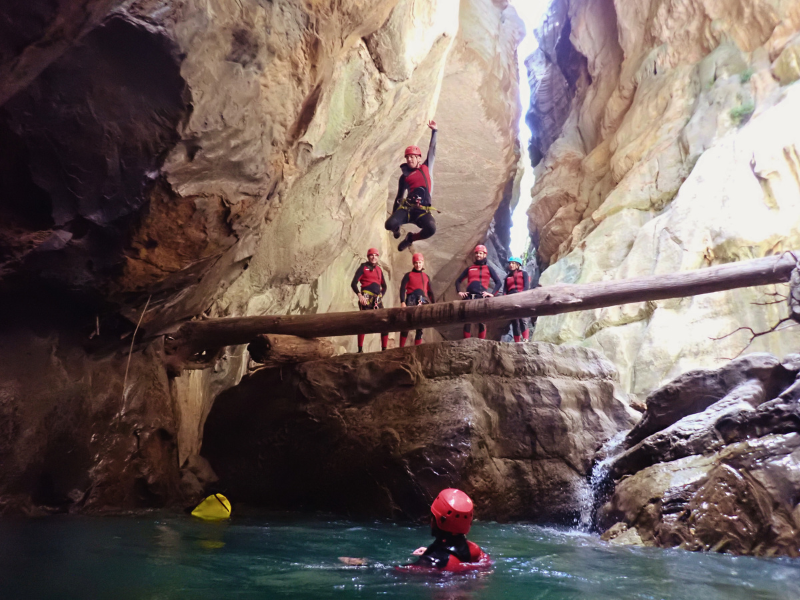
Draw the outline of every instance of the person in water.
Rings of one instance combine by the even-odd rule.
[[[530,288],[528,274],[522,268],[522,259],[513,256],[508,259],[508,270],[504,282],[503,293],[507,295],[529,290]],[[526,318],[511,320],[512,330],[514,342],[520,342],[520,335],[526,342],[529,338],[529,333]]]
[[[402,307],[426,304],[435,302],[434,296],[432,290],[429,277],[424,271],[424,256],[420,253],[414,253],[412,259],[413,270],[404,275],[400,285],[400,302]],[[409,333],[409,331],[401,331],[400,336],[399,347],[404,347]],[[415,345],[422,344],[423,330],[417,329],[415,337]]]
[[[414,553],[420,557],[408,567],[414,568],[430,568],[448,571],[459,571],[471,564],[488,561],[488,557],[478,545],[465,539],[470,530],[473,518],[473,502],[467,494],[457,489],[449,488],[440,492],[431,506],[431,534],[436,538],[430,546],[417,549]]]
[[[474,249],[474,261],[473,265],[464,270],[455,283],[456,290],[462,299],[470,299],[490,297],[494,295],[488,291],[490,279],[493,283],[493,292],[498,296],[501,292],[502,284],[500,278],[487,263],[487,248],[483,245],[477,245]],[[486,323],[479,323],[479,329],[478,338],[485,339],[486,334]],[[471,324],[467,323],[464,327],[464,338],[471,338]],[[463,292],[459,290],[459,285],[465,278],[468,282],[467,289]]]
[[[378,264],[379,254],[378,250],[374,248],[369,248],[367,254],[367,262],[362,263],[357,270],[351,283],[351,287],[357,296],[360,310],[383,309],[382,298],[388,288],[381,268]],[[360,333],[357,337],[358,352],[362,354],[365,335]],[[381,334],[381,350],[386,350],[388,343],[388,334]]]
[[[391,215],[384,225],[386,229],[393,232],[395,238],[399,238],[401,226],[408,223],[416,224],[421,229],[416,233],[408,233],[405,239],[398,246],[398,251],[403,251],[412,245],[414,241],[430,238],[436,232],[436,223],[431,213],[432,175],[436,149],[437,125],[432,119],[427,125],[432,131],[427,157],[423,163],[420,147],[412,145],[405,149],[405,164],[401,165],[402,174],[399,180],[398,189]]]

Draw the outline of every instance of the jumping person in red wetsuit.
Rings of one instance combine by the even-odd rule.
[[[407,147],[405,153],[406,164],[401,165],[402,174],[399,180],[398,189],[391,215],[384,225],[386,229],[393,232],[395,238],[399,238],[401,225],[412,223],[420,227],[420,231],[416,233],[408,233],[405,239],[398,245],[398,250],[402,251],[411,246],[414,241],[430,238],[436,232],[436,222],[431,214],[432,174],[436,148],[437,128],[435,121],[429,121],[428,126],[432,131],[427,157],[423,163],[420,147],[416,146]]]
[[[477,245],[474,250],[474,264],[463,271],[456,281],[455,286],[457,291],[462,299],[470,299],[490,297],[494,294],[488,291],[490,279],[494,284],[493,289],[495,295],[499,295],[502,287],[501,280],[495,272],[487,263],[487,248],[483,245]],[[486,327],[484,323],[479,323],[479,339],[485,339],[486,333]],[[464,327],[464,338],[471,338],[471,326],[468,322]],[[468,280],[467,290],[463,292],[459,291],[459,285],[464,279]]]
[[[439,493],[431,507],[431,533],[436,539],[430,546],[417,549],[413,554],[421,556],[415,563],[400,568],[400,570],[409,571],[432,569],[458,572],[491,567],[491,561],[478,545],[466,539],[466,535],[470,530],[473,518],[473,503],[469,496],[461,490],[450,488]]]
[[[513,256],[508,259],[508,271],[505,278],[503,291],[506,295],[530,290],[528,273],[522,269],[522,260]],[[520,342],[520,333],[525,341],[529,340],[529,333],[526,320],[525,318],[511,320],[513,337],[515,342]]]
[[[420,253],[415,253],[412,258],[413,269],[404,275],[400,285],[400,301],[402,307],[433,303],[435,301],[428,275],[424,273],[424,256]],[[400,337],[399,347],[404,347],[408,336],[409,331],[401,331]],[[416,330],[415,345],[422,344],[423,329]]]
[[[359,266],[351,283],[351,287],[358,297],[359,310],[379,309],[383,308],[382,297],[387,289],[387,285],[382,270],[378,264],[379,253],[377,249],[371,247],[367,253],[367,261]],[[362,354],[365,334],[358,334],[358,352]],[[382,351],[386,350],[388,342],[388,334],[381,334],[381,343]],[[358,287],[359,282],[361,287]]]

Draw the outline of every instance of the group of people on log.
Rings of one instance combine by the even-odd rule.
[[[391,215],[385,223],[385,228],[399,240],[401,227],[406,224],[415,224],[421,229],[415,233],[408,233],[398,247],[399,252],[406,250],[416,241],[430,238],[436,232],[436,223],[432,213],[436,209],[431,206],[433,184],[432,175],[436,149],[437,127],[435,121],[429,121],[428,126],[432,131],[427,157],[423,163],[421,149],[414,145],[407,147]],[[529,277],[522,267],[522,260],[513,256],[508,259],[508,269],[504,281],[487,262],[487,248],[480,243],[473,250],[474,264],[464,270],[455,283],[456,291],[462,299],[475,299],[527,291],[530,286]],[[367,261],[359,266],[350,285],[357,296],[360,310],[383,309],[382,297],[386,294],[387,286],[382,269],[378,264],[379,252],[375,247],[367,250]],[[402,307],[434,303],[435,300],[429,276],[424,272],[424,256],[418,252],[412,255],[412,270],[404,275],[400,285],[399,298]],[[526,319],[512,320],[512,330],[515,343],[530,339]],[[486,323],[478,323],[478,338],[486,339]],[[404,347],[410,332],[404,330],[400,334],[399,347]],[[365,334],[358,334],[358,353],[363,352]],[[422,344],[423,331],[419,328],[415,334],[415,345]],[[471,324],[464,324],[463,338],[471,338]],[[381,334],[381,349],[387,350],[388,334]],[[468,283],[465,292],[458,288],[465,279]]]

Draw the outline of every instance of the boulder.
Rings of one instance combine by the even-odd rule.
[[[608,461],[606,488],[610,485],[612,492],[600,500],[595,523],[609,540],[628,528],[633,528],[644,543],[667,547],[676,546],[691,550],[710,550],[741,554],[799,556],[800,510],[800,382],[797,378],[796,354],[781,361],[769,355],[751,355],[717,370],[690,372],[652,394],[641,423],[627,436],[628,449]],[[725,387],[730,391],[721,399],[712,401]]]
[[[626,395],[619,393],[615,368],[598,353],[577,347],[462,340],[360,355],[346,355],[285,368],[259,370],[217,398],[206,425],[203,452],[235,501],[276,509],[321,509],[357,515],[424,517],[433,498],[443,487],[460,487],[474,497],[481,519],[519,519],[572,522],[580,510],[578,494],[591,467],[591,458],[600,443],[634,424],[639,414],[628,408]]]
[[[794,373],[784,367],[779,359],[767,353],[750,354],[734,361],[717,370],[697,370],[686,373],[650,394],[646,401],[647,409],[642,419],[626,438],[626,446],[631,447],[650,435],[664,429],[686,416],[700,413],[734,392],[737,387],[750,383],[759,388],[741,392],[745,394],[757,395],[762,394],[760,401],[755,401],[756,405],[764,400],[774,398],[794,380]]]

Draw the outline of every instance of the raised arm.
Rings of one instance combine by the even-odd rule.
[[[436,124],[433,120],[428,123],[428,126],[432,129],[431,138],[425,163],[428,167],[429,171],[433,172],[433,168],[435,159],[436,146],[437,138],[438,133]]]

